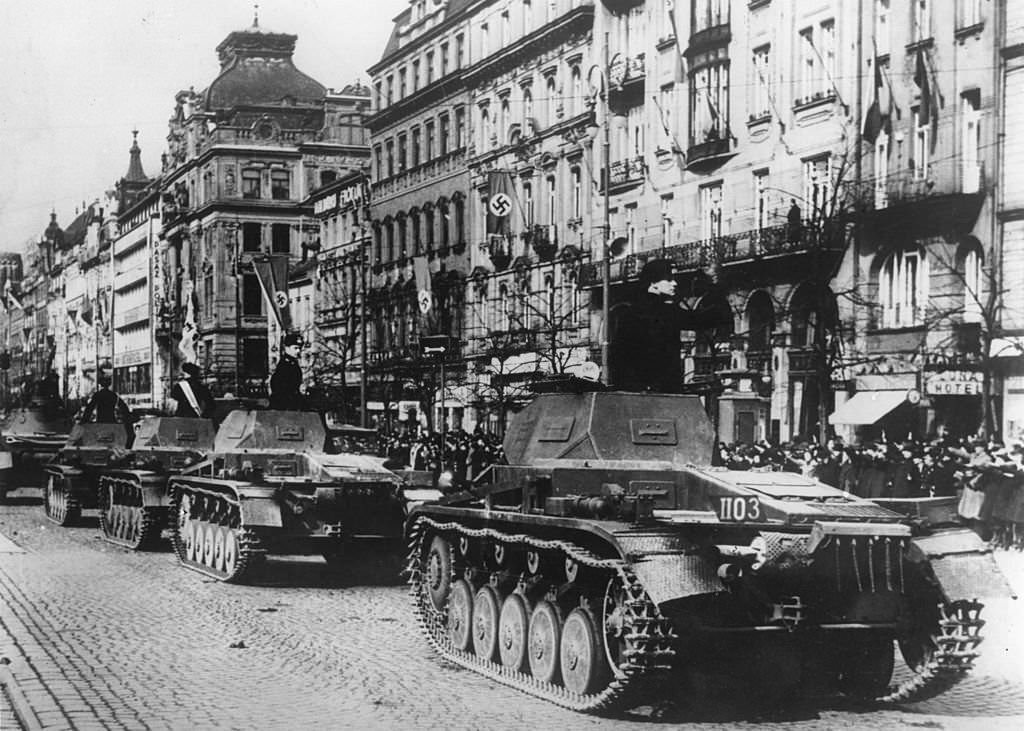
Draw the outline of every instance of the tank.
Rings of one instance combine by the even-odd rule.
[[[0,423],[0,502],[4,499],[7,492],[28,485],[36,486],[40,484],[45,473],[44,466],[53,459],[67,440],[71,426],[70,420],[64,410],[57,405],[34,399],[30,406],[11,410]]]
[[[223,582],[245,582],[268,554],[321,555],[336,567],[390,554],[401,559],[405,508],[401,479],[369,458],[352,454],[326,454],[326,431],[320,416],[314,412],[239,410],[230,412],[218,429],[212,451],[203,462],[170,479],[173,546],[182,565]],[[393,567],[397,577],[400,565]]]
[[[922,521],[793,473],[731,470],[710,466],[715,433],[697,396],[592,392],[542,394],[513,419],[504,441],[508,464],[493,466],[470,490],[413,508],[407,521],[408,571],[415,608],[428,641],[442,657],[495,680],[581,712],[611,712],[652,700],[684,697],[694,678],[713,688],[715,678],[742,683],[744,695],[778,699],[807,688],[889,702],[922,699],[950,687],[970,670],[980,638],[982,598],[1010,593],[987,547],[972,532],[950,524]],[[907,668],[891,686],[897,645]]]
[[[171,502],[166,489],[169,477],[201,462],[213,448],[216,429],[212,421],[207,419],[163,416],[145,416],[137,423],[131,452],[116,469],[106,469],[99,474],[97,501],[101,534],[105,540],[132,550],[154,549],[160,539],[163,528],[168,525],[168,508]]]
[[[97,508],[97,489],[100,472],[123,461],[128,453],[127,447],[128,435],[123,424],[116,423],[83,423],[74,425],[66,441],[45,467],[44,504],[45,514],[49,520],[61,526],[73,525],[79,521],[83,509]]]

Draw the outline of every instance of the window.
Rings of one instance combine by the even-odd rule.
[[[966,252],[963,262],[964,290],[964,299],[963,322],[981,322],[981,305],[983,293],[983,284],[982,255],[978,247],[974,246]]]
[[[489,35],[489,26],[486,22],[480,25],[480,54],[479,58],[482,59],[486,57],[490,52],[489,43],[490,40]]]
[[[464,147],[466,143],[465,114],[465,109],[462,107],[457,107],[455,111],[455,150]]]
[[[383,96],[382,87],[382,81],[376,81],[374,85],[374,101],[377,109],[381,109],[383,106],[385,101]]]
[[[290,224],[272,224],[271,228],[272,240],[272,253],[290,253]]]
[[[397,161],[398,171],[402,172],[406,169],[407,163],[407,135],[403,133],[398,136],[398,154]]]
[[[572,117],[580,114],[584,109],[584,95],[582,83],[582,74],[579,65],[574,65],[571,70],[571,96],[570,100]]]
[[[875,0],[875,42],[878,56],[884,56],[890,54],[890,6],[891,0]]]
[[[641,158],[644,153],[644,130],[645,128],[643,114],[644,108],[641,104],[629,108],[627,115],[627,127],[629,139],[629,148],[628,153],[631,158]]]
[[[489,110],[487,106],[480,107],[480,125],[479,129],[480,147],[481,150],[489,149],[492,143],[491,136],[491,123]]]
[[[660,197],[660,208],[662,243],[663,247],[672,245],[673,225],[671,214],[671,207],[673,199],[673,194],[667,194]]]
[[[524,134],[528,136],[532,136],[537,133],[536,124],[534,117],[533,109],[532,90],[528,87],[523,87],[523,124]]]
[[[465,206],[463,198],[459,198],[454,202],[455,210],[455,228],[456,244],[465,242]]]
[[[932,38],[931,25],[931,4],[930,0],[911,0],[913,11],[912,25],[913,41],[918,42]]]
[[[818,87],[818,74],[812,27],[800,32],[800,58],[798,72],[798,102],[810,100]]]
[[[880,296],[882,308],[882,327],[890,328],[909,327],[922,324],[923,316],[928,295],[928,283],[927,262],[917,249],[906,249],[895,252],[887,259],[882,267],[880,281]]]
[[[257,251],[261,250],[261,224],[253,222],[247,222],[242,224],[243,244],[243,251]]]
[[[770,65],[770,45],[764,45],[754,49],[752,58],[753,62],[754,77],[750,84],[751,99],[750,104],[750,118],[761,118],[769,116],[771,108],[772,92],[772,77]]]
[[[389,139],[386,143],[386,162],[387,176],[389,177],[393,176],[395,171],[394,162],[394,141]]]
[[[425,85],[428,85],[432,83],[434,79],[434,51],[428,51],[425,56]]]
[[[411,159],[410,166],[414,167],[420,164],[420,141],[421,133],[419,127],[414,127],[412,131],[411,150]]]
[[[660,87],[659,94],[659,102],[657,110],[660,116],[661,136],[662,141],[659,145],[659,150],[674,151],[677,146],[672,132],[673,126],[673,114],[675,107],[676,94],[674,83]]]
[[[627,248],[624,253],[632,255],[636,251],[637,237],[636,223],[637,213],[637,206],[635,203],[625,206],[625,232],[627,240]]]
[[[389,220],[385,223],[386,229],[386,240],[385,261],[388,262],[393,261],[395,257],[395,226],[394,222]]]
[[[242,175],[242,190],[243,198],[248,199],[257,199],[261,197],[260,182],[261,175],[259,170],[243,170]]]
[[[512,39],[512,32],[510,14],[507,9],[501,13],[501,25],[502,41],[503,45],[508,45]]]
[[[373,259],[374,263],[380,263],[384,260],[382,259],[383,251],[383,234],[380,226],[375,225],[373,233],[374,243],[374,252]]]
[[[456,44],[455,67],[457,69],[462,68],[464,64],[465,43],[463,34],[457,35],[455,40]]]
[[[242,295],[242,313],[246,316],[258,316],[262,315],[262,304],[263,294],[257,276],[252,273],[243,274],[242,281],[243,290]]]
[[[547,126],[551,126],[556,122],[558,111],[558,102],[555,77],[552,75],[546,79],[546,101],[545,105],[546,111],[546,118],[543,123]]]
[[[412,242],[412,255],[417,257],[421,252],[421,238],[420,217],[418,212],[415,211],[410,214],[410,226]]]
[[[527,225],[532,226],[535,221],[535,208],[532,182],[527,180],[522,183],[524,216]]]
[[[577,219],[581,218],[582,212],[582,188],[581,171],[579,167],[573,167],[571,170],[572,196],[572,218]]]
[[[433,121],[429,121],[425,124],[424,153],[424,161],[428,161],[434,158],[434,130],[435,126]]]
[[[819,51],[822,57],[823,69],[819,90],[826,96],[834,95],[833,83],[837,76],[835,20],[829,19],[821,23],[820,30],[820,46]]]
[[[692,27],[697,31],[729,23],[729,0],[696,0],[691,3],[692,17]]]
[[[533,7],[531,0],[523,0],[522,5],[523,17],[522,26],[524,35],[532,29]]]
[[[421,64],[419,60],[413,60],[411,67],[411,89],[413,93],[419,89],[420,71]]]
[[[440,45],[440,67],[439,76],[442,77],[448,73],[449,55],[449,45],[447,42]]]
[[[889,135],[883,130],[876,140],[873,153],[874,157],[874,204],[876,209],[887,208],[888,180],[888,161],[890,145]]]
[[[435,231],[435,218],[433,208],[428,208],[424,210],[425,243],[425,247],[428,252],[434,248]]]
[[[769,198],[769,174],[767,170],[761,170],[754,173],[755,207],[755,226],[757,230],[764,230],[770,226]]]
[[[720,237],[722,233],[722,183],[718,183],[711,185],[700,187],[701,238],[707,240]]]
[[[926,180],[928,176],[929,156],[929,120],[920,121],[919,107],[913,107],[911,111],[915,125],[913,141],[913,156],[911,160],[911,168],[914,180]]]
[[[496,127],[499,140],[499,144],[504,144],[507,139],[507,133],[511,122],[510,115],[510,104],[507,94],[501,98],[499,106],[499,113]]]
[[[981,146],[980,103],[980,95],[978,91],[974,90],[963,95],[961,99],[962,129],[961,172],[962,192],[967,193],[974,193],[980,189],[981,175],[979,151]]]
[[[729,70],[727,65],[715,64],[701,69],[694,73],[690,89],[690,145],[726,139],[729,133],[729,107],[728,102]]]
[[[815,221],[828,216],[831,211],[831,181],[830,158],[828,154],[804,161],[804,184],[803,197],[805,205],[809,209],[806,216],[810,220]]]
[[[440,210],[440,245],[444,247],[448,246],[450,242],[450,214],[448,204],[443,204],[439,206]]]
[[[407,74],[405,68],[401,68],[398,73],[399,75],[399,99],[404,99],[407,95]]]
[[[385,171],[383,165],[383,151],[381,145],[374,145],[375,172],[377,179],[383,178],[385,175]]]
[[[271,172],[271,195],[273,200],[286,200],[291,197],[290,188],[290,177],[288,171],[284,170],[275,170]]]
[[[404,213],[397,218],[396,223],[397,244],[396,253],[400,258],[404,259],[408,256],[407,222]]]
[[[957,28],[968,28],[982,23],[984,19],[983,14],[983,6],[984,0],[959,0],[959,10]]]
[[[439,154],[444,155],[448,153],[450,144],[450,138],[449,140],[450,131],[449,127],[450,123],[449,117],[446,113],[439,116]]]
[[[391,105],[393,103],[394,83],[394,79],[393,75],[388,75],[387,80],[387,105]]]
[[[557,220],[557,189],[556,178],[553,174],[546,177],[546,195],[547,199],[546,206],[546,211],[548,215],[548,222],[553,225]]]

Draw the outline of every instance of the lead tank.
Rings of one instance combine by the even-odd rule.
[[[715,433],[697,397],[631,393],[544,393],[513,419],[504,442],[509,464],[496,466],[472,490],[412,509],[407,525],[409,575],[416,611],[430,644],[446,659],[503,683],[578,711],[605,712],[683,693],[683,677],[743,679],[744,695],[763,689],[770,697],[821,684],[857,697],[892,701],[924,698],[942,691],[970,671],[980,639],[980,598],[1010,593],[990,554],[974,533],[957,527],[937,528],[794,473],[731,470],[710,466]],[[895,641],[908,667],[892,687]]]
[[[43,478],[45,465],[52,460],[68,438],[72,422],[59,404],[37,398],[29,406],[17,408],[8,413],[0,424],[0,502],[4,499],[7,492],[28,485],[37,486]]]
[[[143,550],[155,547],[168,520],[169,496],[166,488],[169,477],[201,462],[213,447],[216,428],[210,419],[158,416],[145,416],[136,425],[131,451],[115,469],[104,470],[98,477],[97,503],[101,535],[109,542],[134,550]]]
[[[45,467],[46,478],[43,497],[46,517],[51,521],[61,526],[73,525],[79,521],[83,509],[97,508],[97,487],[100,474],[104,469],[120,463],[127,455],[128,434],[124,425],[117,423],[82,423],[74,425],[65,442]]]
[[[367,555],[391,552],[400,556],[405,508],[401,479],[369,458],[351,454],[326,454],[326,431],[320,416],[314,412],[238,410],[230,412],[218,429],[212,449],[205,460],[169,480],[168,490],[171,496],[172,541],[180,562],[186,567],[225,582],[243,582],[268,554],[323,555],[331,564],[364,561]]]

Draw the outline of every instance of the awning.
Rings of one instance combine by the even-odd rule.
[[[1013,357],[1020,357],[1024,356],[1024,337],[1019,336],[1015,337],[1010,336],[1002,338],[994,338],[991,343],[989,356],[992,358]]]
[[[857,393],[847,401],[839,406],[829,417],[829,424],[851,424],[860,425],[873,424],[905,401],[907,392],[902,390],[899,391],[866,391]]]

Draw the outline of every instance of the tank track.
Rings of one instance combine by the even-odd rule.
[[[71,478],[61,472],[48,472],[46,474],[46,483],[43,490],[44,512],[48,520],[62,527],[66,527],[76,524],[81,518],[81,507],[77,498],[67,483]]]
[[[255,532],[241,526],[241,514],[238,500],[217,491],[207,490],[191,485],[184,488],[180,485],[173,491],[170,512],[172,548],[183,566],[225,583],[242,583],[253,570],[263,563],[266,555]]]
[[[167,510],[161,507],[143,505],[141,486],[136,479],[105,475],[100,477],[98,491],[99,521],[102,537],[108,542],[134,550],[145,550],[154,548],[159,540],[163,525],[161,519]]]
[[[897,686],[892,687],[887,694],[875,700],[885,703],[911,703],[930,699],[945,692],[968,676],[978,655],[977,647],[983,639],[980,633],[985,622],[979,618],[983,604],[975,600],[957,600],[938,603],[939,619],[929,641],[934,648],[920,668],[912,669],[913,676]]]
[[[410,591],[418,621],[433,649],[446,659],[491,679],[572,710],[591,713],[607,713],[638,705],[670,669],[674,651],[671,647],[673,633],[668,620],[664,619],[626,562],[619,559],[602,559],[572,542],[544,540],[521,534],[508,534],[490,528],[472,529],[453,522],[440,523],[427,517],[420,517],[410,529],[408,567]],[[469,538],[483,538],[545,550],[559,551],[584,566],[607,571],[610,577],[618,580],[628,595],[623,612],[624,625],[622,633],[626,646],[622,653],[623,660],[604,689],[592,694],[578,694],[554,683],[542,681],[528,674],[454,647],[447,636],[446,613],[435,610],[425,589],[425,578],[421,560],[427,528],[435,532],[446,532]]]

